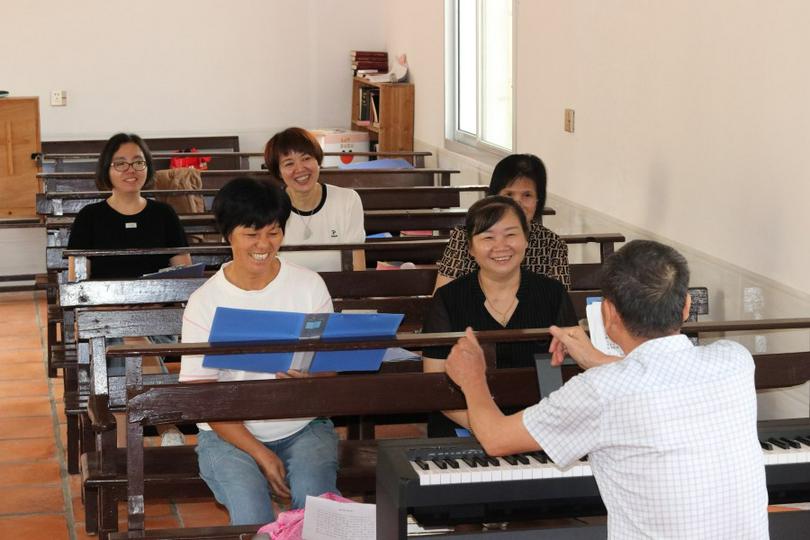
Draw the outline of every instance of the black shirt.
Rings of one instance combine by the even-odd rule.
[[[469,326],[477,331],[507,329],[544,328],[552,325],[565,326],[575,325],[577,321],[572,303],[564,286],[558,281],[521,268],[521,279],[517,294],[518,303],[512,316],[505,327],[495,320],[484,305],[486,298],[479,284],[477,271],[457,279],[437,290],[423,326],[423,333],[445,332],[462,332]],[[534,367],[534,354],[548,352],[549,340],[529,342],[500,343],[496,345],[496,368]],[[431,415],[428,425],[428,435],[432,437],[454,436],[457,425],[439,413]],[[446,359],[451,347],[430,347],[422,351],[425,358]]]
[[[116,211],[105,201],[85,206],[76,217],[71,228],[68,249],[117,249],[171,247],[183,247],[188,245],[184,230],[174,210],[167,204],[147,199],[147,204],[142,211],[134,215],[123,215]],[[157,271],[162,268],[169,266],[172,255],[151,255],[149,256],[122,256],[90,258],[91,264],[91,278],[98,279],[130,278]]]

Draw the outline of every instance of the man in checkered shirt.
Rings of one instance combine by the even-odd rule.
[[[586,371],[572,379],[546,399],[514,415],[504,416],[494,403],[487,387],[483,354],[471,330],[454,347],[447,361],[447,373],[465,392],[472,429],[487,453],[497,456],[542,449],[564,470],[586,454],[608,511],[608,529],[610,538],[768,538],[767,495],[762,454],[757,435],[753,359],[746,349],[729,340],[696,347],[679,330],[689,313],[688,265],[676,250],[653,241],[632,241],[604,262],[602,314],[607,335],[627,353],[623,358],[609,357],[596,350],[582,329],[552,327],[552,364],[559,365],[567,353]]]

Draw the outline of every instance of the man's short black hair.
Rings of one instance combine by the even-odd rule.
[[[110,178],[110,169],[112,164],[113,156],[123,144],[130,143],[136,144],[142,151],[147,167],[147,174],[144,189],[149,189],[154,185],[156,172],[154,167],[152,155],[147,145],[142,138],[135,134],[129,133],[119,133],[114,135],[107,141],[100,154],[96,170],[95,181],[97,188],[101,191],[107,191],[112,190],[112,184]]]
[[[497,195],[504,189],[508,187],[519,178],[526,178],[534,183],[538,199],[535,215],[530,218],[531,221],[541,221],[543,209],[546,201],[547,179],[545,166],[540,158],[532,154],[512,154],[502,159],[495,167],[492,174],[488,191],[489,195]]]
[[[489,229],[502,219],[507,212],[511,211],[517,216],[525,237],[528,239],[529,233],[529,229],[526,217],[520,206],[512,198],[501,196],[489,196],[475,202],[469,209],[465,221],[465,231],[469,245],[472,245],[472,239],[474,236],[482,233]]]
[[[689,281],[689,268],[683,256],[671,247],[654,241],[636,240],[630,242],[606,259],[603,266],[601,283],[602,293],[616,308],[628,331],[634,336],[648,338],[662,337],[676,332],[681,328]]]
[[[214,200],[212,208],[218,228],[224,239],[228,242],[230,235],[237,226],[251,227],[259,229],[269,225],[276,224],[284,231],[291,211],[291,203],[287,194],[271,181],[247,177],[236,177],[219,190]]]

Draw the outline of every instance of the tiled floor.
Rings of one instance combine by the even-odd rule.
[[[79,478],[68,475],[65,465],[65,421],[62,404],[62,378],[48,380],[44,355],[46,338],[45,329],[46,311],[44,298],[41,293],[20,292],[16,293],[0,293],[0,539],[23,538],[30,540],[79,540],[90,537],[84,531],[84,517]],[[210,501],[181,502],[160,501],[147,504],[147,527],[181,527],[228,524],[227,512]],[[125,529],[125,511],[122,505],[119,510],[122,525]]]

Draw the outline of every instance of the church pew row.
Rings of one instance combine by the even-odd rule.
[[[448,237],[407,237],[376,239],[369,239],[365,243],[351,244],[332,244],[301,246],[282,246],[280,251],[319,251],[323,250],[340,251],[343,270],[352,269],[352,251],[365,250],[367,259],[374,260],[393,260],[410,261],[419,264],[434,264],[440,259],[447,245]],[[230,258],[230,247],[226,244],[193,244],[186,248],[159,248],[144,250],[69,250],[59,247],[46,247],[46,263],[49,270],[67,270],[67,257],[73,257],[77,280],[88,279],[86,262],[88,257],[131,255],[175,254],[179,252],[190,253],[193,261],[205,263],[207,267],[215,268]],[[613,252],[616,244],[625,241],[625,236],[615,233],[591,234],[560,235],[565,244],[594,244],[598,246],[600,263]],[[579,269],[581,265],[572,265]]]
[[[376,309],[382,312],[402,313],[406,315],[405,328],[418,329],[432,294],[436,276],[435,268],[396,271],[328,272],[321,274],[334,299],[336,309]],[[188,297],[205,279],[186,279],[85,281],[60,285],[60,305],[65,313],[65,321],[76,321],[76,308],[105,306],[184,302]],[[76,472],[79,448],[81,413],[90,383],[88,346],[81,335],[74,336],[76,356],[54,357],[53,369],[61,368],[64,375],[66,410],[68,414],[68,463],[70,472]],[[571,293],[578,316],[583,318],[586,297],[597,295],[599,264],[572,265],[573,286],[578,290]],[[164,334],[168,332],[154,332],[141,335]],[[153,250],[142,250],[135,253],[151,253]]]
[[[143,447],[143,426],[182,421],[190,422],[320,416],[371,414],[401,414],[463,408],[464,396],[441,374],[405,373],[385,373],[275,381],[260,381],[198,385],[174,385],[146,386],[138,368],[139,356],[146,354],[197,354],[253,352],[262,351],[358,349],[397,346],[419,349],[427,345],[453,344],[461,334],[405,334],[390,340],[377,340],[373,342],[309,343],[295,346],[275,344],[237,344],[226,346],[199,344],[113,346],[108,349],[108,357],[127,357],[127,422],[129,441],[126,458],[129,537],[138,537],[144,529],[144,496],[173,496],[181,482],[171,488],[165,475],[154,475],[144,466],[161,461],[154,456],[164,449]],[[779,355],[755,355],[757,388],[771,388],[800,384],[810,379],[810,352]],[[374,443],[352,441],[342,444],[340,486],[347,494],[366,495],[375,487]],[[539,399],[534,369],[527,369],[493,370],[488,373],[493,395],[501,407],[526,407]],[[693,323],[684,329],[695,333],[740,330],[762,331],[773,328],[809,328],[810,318],[772,321],[732,321],[720,323]],[[499,341],[548,339],[547,329],[479,332],[480,339],[487,347],[491,362],[492,344]],[[173,474],[188,467],[190,474],[184,480],[193,481],[197,455],[189,450],[183,467],[174,454]],[[107,491],[119,490],[110,497],[123,496],[121,482],[114,488],[108,484]],[[576,368],[568,367],[563,374],[566,379],[576,373]]]
[[[355,189],[359,195],[365,210],[429,209],[438,208],[457,208],[461,206],[461,193],[486,193],[488,186],[481,185],[465,185],[461,186],[360,187]],[[43,216],[75,215],[86,205],[102,201],[110,196],[111,192],[93,190],[89,191],[36,193],[36,213]],[[162,189],[158,190],[145,190],[141,192],[146,198],[161,198],[171,196],[202,196],[205,203],[205,210],[210,212],[213,199],[219,189],[186,190],[182,189]]]
[[[348,169],[322,168],[319,177],[323,183],[355,189],[363,187],[402,187],[425,186],[447,186],[451,184],[451,176],[460,172],[458,170],[437,168],[409,169]],[[84,191],[93,191],[97,189],[92,172],[77,172],[73,173],[37,173],[41,192],[48,193],[63,191],[71,192]],[[201,171],[202,189],[218,189],[235,177],[248,176],[263,179],[272,179],[270,172],[266,170],[233,169],[235,170],[213,170]]]
[[[247,168],[249,158],[263,158],[263,152],[215,151],[201,151],[195,154],[186,152],[168,151],[152,151],[152,158],[158,163],[176,157],[180,158],[197,157],[209,157],[213,159],[208,165],[208,169],[222,169]],[[42,152],[31,155],[40,167],[51,172],[77,172],[81,170],[92,171],[99,156],[98,152]],[[424,168],[424,160],[433,154],[426,151],[393,151],[389,152],[350,152],[354,156],[372,159],[387,158],[399,158],[411,161],[416,168]],[[323,153],[324,157],[345,157],[347,153],[327,151]],[[194,145],[181,144],[180,147],[189,147]]]

